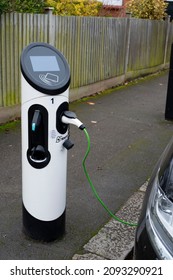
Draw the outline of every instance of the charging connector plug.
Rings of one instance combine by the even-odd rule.
[[[62,116],[61,119],[62,123],[67,124],[72,124],[76,126],[80,129],[83,130],[85,127],[83,123],[79,120],[74,112],[68,111],[64,111]]]

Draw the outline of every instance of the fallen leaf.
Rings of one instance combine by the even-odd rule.
[[[96,104],[93,102],[87,102],[87,104],[92,105],[92,106]]]

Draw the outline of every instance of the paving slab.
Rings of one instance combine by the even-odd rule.
[[[111,260],[124,260],[131,251],[134,245],[135,231],[135,227],[128,226],[119,222],[112,218],[88,243],[84,245],[83,250],[84,248],[84,252],[82,255],[78,254],[73,256],[73,259],[88,259],[88,253],[87,252],[92,253],[92,259],[96,259],[100,257]],[[130,222],[137,223],[139,216],[143,200],[144,195],[145,191],[138,191],[130,197],[121,210],[116,213],[117,217]]]

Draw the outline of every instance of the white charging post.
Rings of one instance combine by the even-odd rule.
[[[62,235],[65,231],[66,190],[67,152],[67,150],[73,146],[68,137],[68,125],[61,122],[62,114],[64,111],[68,111],[69,99],[70,69],[65,58],[57,49],[50,45],[45,43],[32,43],[25,48],[21,55],[21,74],[22,116],[22,189],[23,215],[23,226],[26,234],[35,239],[45,241],[51,241],[56,239]]]

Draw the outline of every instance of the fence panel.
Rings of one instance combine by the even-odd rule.
[[[0,21],[1,25],[0,30],[0,57],[1,61],[0,82],[0,107],[11,106],[20,103],[20,56],[24,47],[30,43],[38,41],[51,43],[64,54],[67,59],[71,69],[71,88],[75,89],[81,87],[117,77],[131,73],[161,65],[165,62],[169,62],[170,51],[173,38],[173,24],[165,21],[145,20],[122,18],[88,17],[67,17],[55,16],[51,14],[25,14],[11,13],[0,15]],[[165,52],[165,44],[167,47]]]
[[[167,28],[166,22],[162,21],[144,20],[131,19],[130,40],[130,46],[128,66],[128,72],[134,71],[138,71],[137,70],[150,68],[159,65],[163,64],[164,58],[165,49],[166,31],[166,26]]]
[[[90,84],[122,74],[124,70],[125,40],[126,27],[127,21],[126,19],[83,17],[56,17],[55,24],[55,45],[66,57],[71,67],[71,73],[72,77],[71,88],[79,87],[85,85]]]
[[[47,42],[48,38],[48,15],[21,14],[13,13],[1,15],[0,47],[1,66],[0,79],[1,83],[0,90],[0,102],[1,102],[0,106],[9,106],[21,103],[20,102],[20,55],[24,47],[30,43],[38,41]]]

